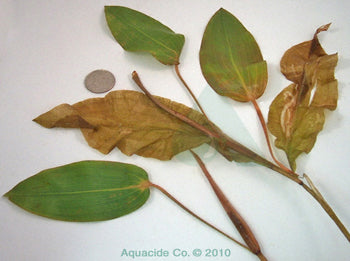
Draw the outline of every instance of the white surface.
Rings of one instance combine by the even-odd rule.
[[[113,40],[104,20],[103,5],[125,5],[150,15],[186,37],[180,68],[185,78],[203,102],[208,102],[204,94],[208,88],[200,71],[198,55],[202,33],[211,16],[221,7],[233,13],[254,34],[269,65],[269,84],[265,94],[259,101],[265,115],[274,96],[289,83],[279,72],[278,63],[285,50],[295,44],[310,39],[317,26],[333,22],[329,31],[320,35],[321,42],[328,53],[339,52],[339,62],[335,75],[339,80],[340,99],[337,111],[327,114],[327,122],[312,152],[298,160],[298,171],[308,173],[345,225],[350,229],[350,174],[350,114],[350,62],[350,28],[348,19],[349,1],[257,1],[174,1],[136,0],[122,1],[78,0],[70,1],[55,1],[33,0],[22,1],[0,0],[0,89],[1,93],[0,112],[1,135],[0,140],[0,195],[4,194],[20,181],[44,169],[86,159],[121,161],[139,165],[148,171],[153,182],[162,185],[176,197],[206,219],[238,238],[237,233],[222,210],[201,172],[187,152],[169,162],[125,156],[116,150],[106,156],[89,147],[78,130],[44,129],[30,120],[62,102],[72,103],[91,97],[104,96],[88,93],[83,84],[83,78],[94,69],[106,69],[114,73],[117,81],[115,89],[137,89],[129,77],[133,70],[137,70],[144,82],[154,94],[168,97],[191,106],[192,102],[179,83],[172,68],[161,65],[148,55],[127,53]],[[153,191],[149,200],[139,211],[122,218],[106,222],[90,223],[69,223],[50,220],[30,214],[12,204],[4,197],[0,198],[1,219],[0,226],[0,261],[40,260],[53,261],[132,260],[121,256],[123,250],[182,249],[190,252],[194,249],[231,249],[231,257],[137,258],[143,260],[258,260],[254,256],[190,217],[157,191]],[[297,185],[275,173],[257,166],[231,163],[209,150],[206,155],[208,167],[219,184],[252,227],[266,256],[271,260],[334,260],[341,261],[349,260],[350,245],[315,200]],[[232,136],[247,142],[266,154],[265,142],[252,107],[220,98],[226,107],[211,102],[203,107],[225,110],[229,104],[241,117],[251,135],[236,131],[235,122],[224,115],[212,115],[213,120]]]

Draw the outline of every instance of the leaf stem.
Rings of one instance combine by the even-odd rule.
[[[219,142],[223,147],[220,152],[225,156],[225,151],[232,149],[232,150],[245,156],[257,164],[262,165],[271,169],[291,179],[299,184],[303,183],[296,177],[298,176],[293,175],[288,171],[286,171],[278,166],[267,160],[259,155],[238,142],[232,139],[223,133],[217,128],[213,131],[198,123],[194,121],[182,114],[169,108],[157,100],[146,88],[141,81],[136,71],[132,72],[132,78],[137,85],[154,104],[175,117],[183,121],[193,127],[201,131],[209,137]]]
[[[277,165],[285,171],[291,173],[289,174],[294,175],[298,176],[298,175],[283,164],[276,158],[273,152],[269,136],[265,119],[264,118],[260,108],[256,100],[254,99],[251,100],[251,101],[255,109],[262,127],[267,144],[269,152],[272,158]]]
[[[150,182],[149,185],[157,189],[161,192],[176,204],[192,216],[208,226],[227,238],[231,240],[240,246],[249,251],[252,252],[249,248],[237,240],[227,234],[221,230],[217,228],[213,225],[203,219],[196,214],[185,206],[174,197],[166,190],[162,187],[156,184]]]
[[[235,226],[246,243],[252,252],[258,256],[263,256],[259,244],[252,231],[244,219],[234,207],[214,180],[201,159],[194,151],[190,150],[195,159],[206,177],[215,193],[220,202],[227,214],[230,219]]]
[[[134,81],[138,86],[153,103],[159,107],[172,115],[177,118],[185,122],[195,128],[201,131],[210,137],[215,138],[213,137],[219,138],[219,136],[215,133],[194,121],[190,119],[184,115],[167,107],[157,100],[145,87],[141,81],[136,71],[135,70],[132,74],[132,78]]]
[[[318,190],[309,177],[305,174],[303,176],[305,177],[310,186],[308,186],[304,183],[303,182],[302,186],[312,197],[316,199],[316,200],[331,218],[349,242],[350,242],[350,234],[349,232],[344,225],[330,206]]]
[[[203,108],[196,97],[187,83],[182,76],[179,70],[179,66],[177,65],[175,65],[175,71],[178,77],[189,93],[192,98],[195,102],[198,107],[204,116],[208,121],[210,121]]]

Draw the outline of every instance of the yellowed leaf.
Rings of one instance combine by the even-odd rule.
[[[316,141],[317,135],[322,129],[325,121],[324,114],[324,109],[334,110],[337,106],[338,94],[337,81],[334,76],[334,73],[338,58],[337,54],[328,55],[323,49],[319,42],[317,34],[328,29],[330,24],[328,24],[317,29],[312,40],[294,46],[286,51],[281,61],[281,72],[294,83],[284,89],[274,100],[270,106],[268,118],[268,127],[271,132],[276,138],[275,145],[286,152],[290,165],[294,170],[296,167],[295,159],[303,152],[307,153],[311,151]]]
[[[151,157],[163,160],[169,160],[175,155],[181,152],[198,146],[204,143],[209,143],[211,139],[196,129],[172,116],[155,105],[143,94],[139,92],[123,90],[111,92],[103,98],[94,98],[85,100],[72,105],[64,104],[58,106],[36,118],[34,121],[47,128],[58,127],[80,128],[85,138],[90,146],[106,154],[110,152],[113,148],[117,147],[124,153],[128,155],[136,154],[146,157]],[[174,102],[168,99],[157,97],[160,101],[168,107],[209,128],[210,126],[202,114],[182,104]]]

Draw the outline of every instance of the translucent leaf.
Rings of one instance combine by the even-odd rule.
[[[276,138],[275,145],[286,152],[290,165],[294,170],[296,167],[295,159],[303,152],[307,153],[311,151],[316,141],[318,133],[322,130],[325,120],[324,113],[324,109],[335,110],[337,106],[338,93],[337,82],[334,76],[334,73],[338,58],[336,54],[328,55],[323,49],[319,42],[317,34],[329,28],[329,24],[319,28],[314,35],[312,40],[294,46],[286,51],[281,61],[281,71],[288,79],[295,82],[286,88],[275,98],[270,107],[268,118],[268,127],[271,132]]]
[[[45,170],[23,181],[17,185],[4,196],[20,207],[32,213],[54,219],[69,221],[98,221],[116,218],[130,213],[141,207],[147,200],[150,194],[148,176],[144,170],[134,165],[114,162],[100,161],[83,161]]]
[[[175,155],[181,152],[198,146],[204,143],[208,143],[212,140],[201,132],[164,111],[152,103],[144,94],[134,91],[123,90],[111,92],[103,98],[94,98],[85,100],[72,105],[60,105],[34,119],[34,121],[45,127],[67,127],[80,128],[85,138],[90,146],[106,154],[110,152],[113,148],[118,147],[121,151],[127,155],[135,154],[146,157],[151,157],[163,160],[169,160]],[[174,102],[168,99],[157,97],[160,101],[168,107],[209,128],[211,127],[202,114],[182,104]],[[67,117],[67,106],[70,106],[69,112],[76,117]],[[76,122],[72,123],[72,118],[76,119]],[[86,123],[93,127],[87,128]]]
[[[125,50],[135,52],[147,52],[153,55],[160,62],[167,65],[174,65],[179,64],[179,59],[182,48],[184,44],[184,35],[174,33],[171,29],[162,24],[156,20],[140,12],[121,6],[105,6],[105,16],[110,30],[117,41]]]
[[[250,101],[259,98],[264,92],[267,82],[267,66],[261,54],[259,47],[254,38],[239,21],[239,20],[227,11],[221,8],[214,15],[209,22],[204,33],[200,50],[200,62],[203,75],[209,84],[218,94],[229,97],[235,100],[243,102]]]

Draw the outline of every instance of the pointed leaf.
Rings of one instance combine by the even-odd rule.
[[[45,118],[50,118],[50,120],[48,121],[44,121],[43,120],[42,125],[47,128],[59,127],[70,128],[88,128],[92,129],[96,128],[80,116],[78,111],[68,104],[62,104],[56,107],[45,115],[42,116]]]
[[[239,20],[227,11],[221,8],[214,15],[209,22],[204,33],[200,50],[200,62],[203,75],[209,84],[218,94],[229,97],[235,100],[243,102],[250,101],[259,98],[263,93],[266,87],[267,81],[267,66],[262,56],[259,48],[254,38],[246,28],[241,24]]]
[[[80,127],[83,134],[89,145],[94,148],[105,154],[109,153],[114,147],[118,147],[121,151],[127,155],[135,154],[146,157],[151,157],[163,160],[169,160],[175,155],[181,152],[198,146],[204,143],[208,143],[212,140],[201,132],[164,111],[152,103],[144,94],[134,91],[122,90],[111,92],[104,97],[106,98],[93,98],[71,105],[71,109],[78,117],[78,121],[67,127]],[[60,112],[61,104],[50,111],[39,116],[34,121],[45,127],[66,127],[66,110]],[[170,108],[211,129],[211,127],[202,114],[182,104],[174,102],[168,99],[157,97],[161,102]],[[87,128],[83,125],[79,126],[80,122],[86,122],[96,128]]]
[[[21,208],[38,215],[54,219],[69,221],[98,221],[116,218],[130,213],[141,207],[147,200],[150,194],[148,176],[144,170],[134,165],[114,162],[98,161],[83,161],[45,170],[23,181],[17,185],[5,195],[10,200]]]
[[[324,109],[335,110],[337,106],[338,92],[337,85],[337,81],[334,76],[334,72],[338,59],[336,54],[328,55],[323,49],[319,42],[317,34],[329,28],[329,24],[319,28],[314,35],[313,39],[294,46],[286,51],[281,61],[281,71],[288,79],[295,82],[286,88],[275,98],[270,107],[268,118],[268,127],[271,132],[276,138],[275,145],[286,152],[290,165],[294,170],[296,166],[295,160],[302,152],[309,153],[313,147],[316,141],[317,135],[322,129],[325,121],[324,113]]]
[[[179,59],[182,48],[184,44],[184,35],[174,33],[171,29],[162,24],[156,20],[146,15],[134,10],[120,6],[105,6],[105,16],[110,30],[117,41],[125,50],[135,52],[147,52],[153,55],[160,62],[167,65],[174,65],[179,64]]]

